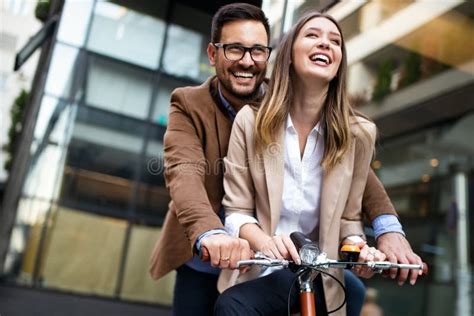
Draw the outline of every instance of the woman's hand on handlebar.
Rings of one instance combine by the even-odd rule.
[[[295,246],[288,235],[282,235],[273,236],[273,237],[268,236],[268,238],[260,244],[259,249],[263,254],[271,258],[293,260],[297,264],[301,264],[301,260],[299,256],[298,252]]]
[[[288,235],[280,235],[271,237],[262,230],[257,224],[252,223],[248,223],[241,226],[240,231],[240,237],[241,237],[249,241],[250,246],[253,250],[261,252],[269,258],[278,259],[292,259],[296,264],[301,264],[300,258],[295,246]]]
[[[386,255],[374,247],[369,247],[366,242],[366,241],[360,238],[353,238],[349,237],[344,239],[342,243],[344,245],[357,245],[360,249],[360,254],[357,262],[380,261],[385,261]],[[352,269],[357,276],[364,278],[371,278],[375,274],[374,270],[368,267],[364,266],[357,266]]]
[[[359,262],[378,261],[385,261],[386,255],[374,247],[370,247],[366,244],[361,250],[359,257]],[[374,270],[368,267],[364,266],[357,266],[353,268],[354,273],[360,277],[365,278],[371,278],[375,274]]]

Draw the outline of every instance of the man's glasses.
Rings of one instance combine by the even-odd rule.
[[[238,44],[232,44],[212,43],[215,47],[224,49],[224,57],[230,61],[239,61],[245,56],[246,52],[250,52],[250,56],[254,62],[259,63],[266,62],[269,58],[271,53],[272,47],[262,46],[258,45],[250,47],[246,47]]]

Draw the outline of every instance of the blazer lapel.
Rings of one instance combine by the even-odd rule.
[[[224,115],[219,109],[215,109],[215,119],[217,138],[218,143],[219,147],[220,157],[222,158],[227,155],[228,146],[232,127],[232,122],[226,117]]]
[[[352,167],[353,163],[355,146],[352,145],[342,162],[338,164],[329,171],[324,173],[323,178],[320,212],[319,235],[319,242],[321,247],[325,247],[326,238],[337,210],[336,209],[341,192],[345,190],[344,185],[344,181],[350,181],[350,177],[352,173]]]
[[[275,232],[280,216],[282,196],[283,192],[284,159],[284,127],[282,127],[278,137],[278,141],[272,144],[264,151],[263,156],[265,172],[265,176],[269,199],[271,228],[271,235]]]

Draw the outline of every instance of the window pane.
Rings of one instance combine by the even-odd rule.
[[[50,237],[42,275],[46,286],[52,288],[63,289],[90,294],[91,293],[109,296],[113,296],[117,280],[119,265],[126,228],[126,222],[121,220],[76,211],[72,209],[60,208],[54,219],[54,224],[50,232]]]
[[[5,271],[9,278],[18,278],[23,283],[31,283],[33,276],[39,247],[39,243],[42,227],[45,221],[47,213],[53,205],[47,200],[26,197],[22,197],[19,202],[17,212],[17,216],[15,224],[13,228],[8,251],[6,255],[5,266]]]
[[[58,175],[62,173],[63,149],[55,145],[47,145],[38,153],[33,156],[30,170],[27,176],[27,179],[23,188],[23,193],[28,196],[32,196],[49,200],[57,197],[58,183]]]
[[[162,229],[147,227],[133,226],[132,228],[125,269],[121,298],[137,301],[143,301],[155,304],[157,303],[170,306],[172,303],[175,275],[174,271],[157,281],[150,278],[148,271],[148,266],[149,256],[158,237]]]
[[[89,40],[87,45],[90,50],[122,60],[146,67],[156,69],[160,58],[161,49],[164,35],[165,25],[161,17],[154,17],[108,2],[98,2],[95,9]],[[167,4],[162,3],[160,8],[163,15]]]
[[[61,97],[69,97],[71,91],[70,90],[74,76],[75,67],[78,60],[78,49],[57,43],[54,49],[45,89],[46,93]]]
[[[121,217],[126,216],[130,201],[132,196],[134,173],[140,152],[142,148],[145,123],[133,119],[83,106],[78,108],[77,120],[74,127],[67,155],[61,198],[63,203],[73,208]]]
[[[161,224],[168,209],[168,205],[170,198],[165,185],[163,174],[164,170],[163,155],[163,138],[166,128],[158,125],[152,125],[150,132],[150,140],[147,145],[146,154],[140,170],[140,180],[139,195],[137,203],[137,215],[151,225],[157,225]]]
[[[68,132],[72,125],[70,124],[74,114],[74,106],[72,106],[66,101],[45,95],[42,100],[41,105],[36,123],[34,134],[35,139],[38,143],[45,142],[53,142],[60,145],[64,145],[67,140]]]
[[[86,102],[89,105],[113,112],[137,118],[144,119],[147,117],[151,94],[151,74],[135,68],[114,62],[101,59],[97,57],[91,57],[87,77]]]
[[[154,123],[161,125],[166,126],[168,121],[168,115],[170,103],[170,99],[172,91],[176,88],[183,86],[183,82],[175,80],[168,78],[162,77],[159,83],[159,90],[155,102],[155,106],[152,119]]]
[[[58,32],[58,40],[73,45],[82,47],[87,33],[87,27],[89,23],[93,4],[93,0],[84,0],[78,1],[70,0],[65,2],[62,14],[60,26]]]
[[[199,81],[204,81],[208,76],[213,74],[213,70],[209,65],[206,48],[210,40],[211,19],[211,15],[205,13],[192,8],[176,4],[171,23],[169,26],[163,61],[163,68],[165,72],[180,77],[184,77]]]

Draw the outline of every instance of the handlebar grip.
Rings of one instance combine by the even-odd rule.
[[[423,267],[422,270],[422,275],[424,276],[428,275],[429,271],[429,268],[427,263],[426,262],[422,262]],[[390,270],[383,270],[382,275],[385,276],[389,276],[390,274]]]
[[[300,232],[294,232],[290,234],[290,238],[294,244],[298,252],[300,251],[300,249],[305,245],[314,243],[307,237],[307,236]]]

